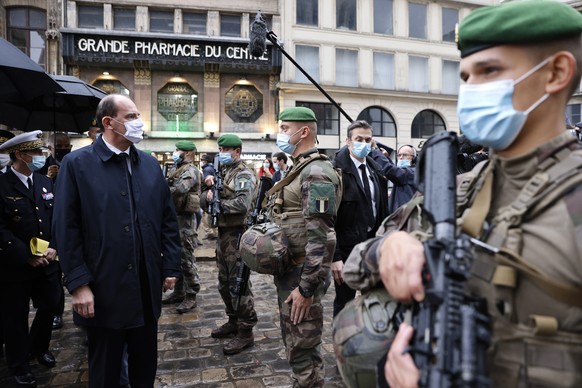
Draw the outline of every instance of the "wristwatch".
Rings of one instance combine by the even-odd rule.
[[[299,293],[305,298],[311,298],[314,294],[314,292],[312,291],[308,291],[304,289],[300,286],[297,288],[299,289]]]

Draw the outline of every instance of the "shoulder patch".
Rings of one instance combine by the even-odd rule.
[[[308,215],[313,216],[329,215],[333,216],[335,211],[335,186],[330,182],[320,181],[322,182],[313,182],[309,184],[308,199]]]

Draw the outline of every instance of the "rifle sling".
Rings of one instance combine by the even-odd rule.
[[[493,163],[489,163],[485,172],[486,176],[484,182],[475,199],[472,206],[467,209],[463,215],[463,219],[462,230],[472,237],[479,238],[485,220],[490,209],[492,189],[493,175],[492,171]]]
[[[327,156],[320,154],[315,155],[306,158],[301,158],[298,162],[297,167],[295,168],[281,180],[276,183],[266,194],[265,198],[267,198],[278,191],[284,188],[285,186],[296,178],[304,167],[308,165],[311,162],[320,159],[327,159]]]

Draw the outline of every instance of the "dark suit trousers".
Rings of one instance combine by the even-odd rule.
[[[104,388],[119,387],[124,350],[127,344],[129,382],[132,388],[153,388],[157,367],[157,322],[154,316],[149,293],[149,288],[143,262],[140,266],[140,278],[142,294],[142,301],[144,308],[144,326],[119,330],[106,328],[87,326],[89,361],[89,388]]]
[[[333,318],[344,308],[345,304],[355,298],[356,291],[352,289],[344,282],[340,285],[334,281],[335,292],[335,296],[333,304]]]
[[[30,371],[29,364],[29,353],[36,356],[48,350],[52,333],[52,321],[58,305],[60,283],[56,272],[47,276],[36,279],[19,282],[0,284],[0,309],[3,313],[3,323],[6,361],[13,375],[20,375]],[[29,333],[28,323],[30,299],[33,301],[33,305],[37,310]]]

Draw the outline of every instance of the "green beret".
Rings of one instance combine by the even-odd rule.
[[[286,109],[279,114],[279,120],[283,121],[310,122],[317,122],[315,114],[312,110],[306,107],[292,107]]]
[[[184,151],[194,151],[196,150],[196,146],[195,145],[192,141],[184,140],[179,140],[175,145],[177,149]]]
[[[222,147],[231,148],[241,147],[242,146],[242,142],[240,138],[236,135],[232,134],[224,134],[219,137],[218,141],[218,145]]]
[[[519,0],[502,3],[498,5],[484,7],[476,9],[463,19],[459,26],[457,40],[457,44],[462,58],[482,50],[498,45],[513,44],[517,45],[548,42],[576,36],[582,34],[582,15],[570,6],[554,0]]]

